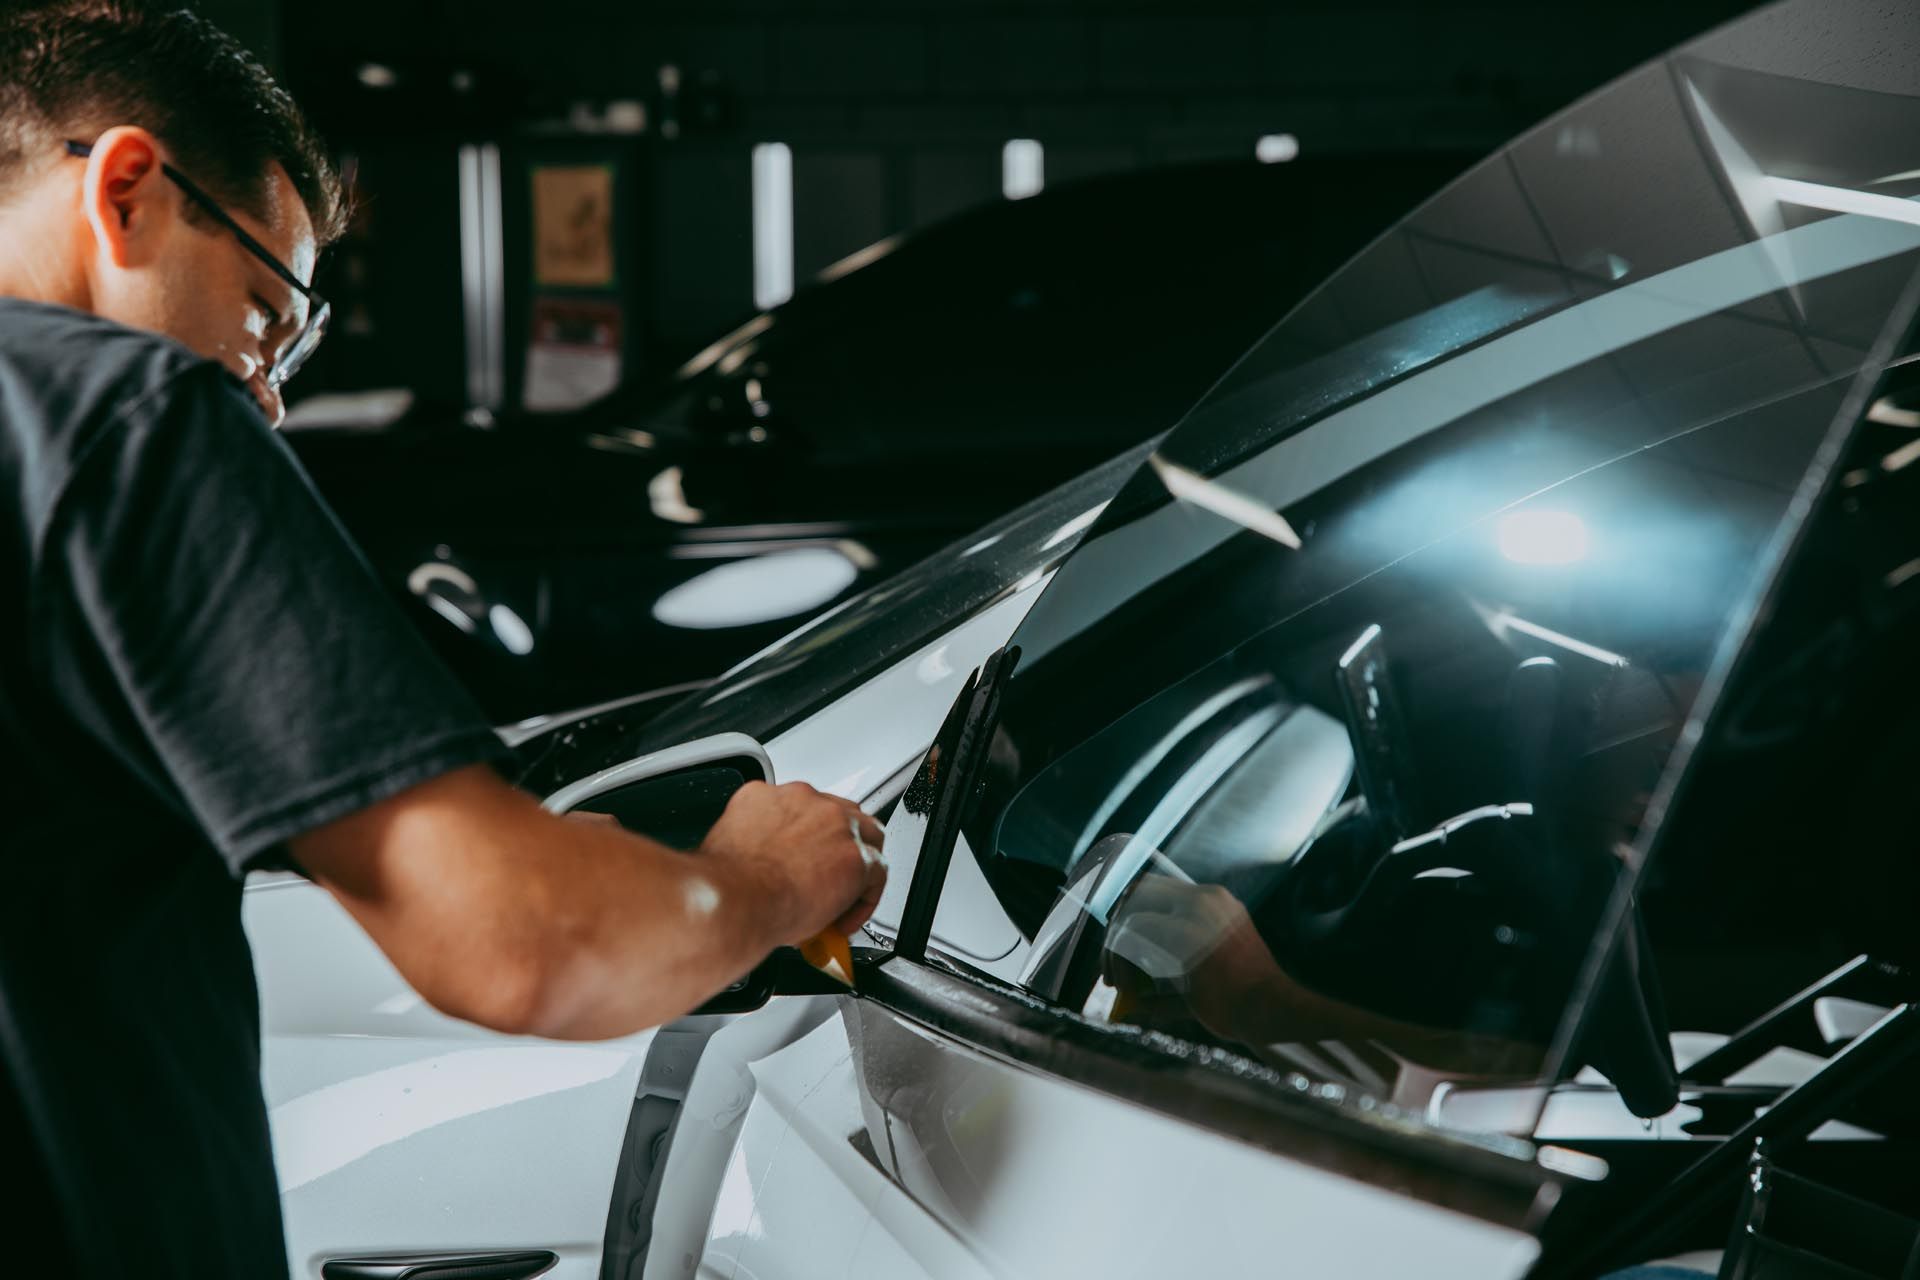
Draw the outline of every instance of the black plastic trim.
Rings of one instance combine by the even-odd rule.
[[[549,1250],[482,1254],[415,1254],[379,1258],[337,1259],[326,1262],[322,1268],[323,1280],[529,1280],[546,1272],[557,1264],[558,1256]]]
[[[1920,1050],[1920,1004],[1897,1005],[1799,1085],[1780,1095],[1773,1105],[1719,1142],[1658,1192],[1605,1230],[1540,1261],[1535,1274],[1556,1277],[1580,1277],[1599,1273],[1609,1258],[1656,1252],[1718,1195],[1733,1187],[1757,1140],[1792,1142],[1803,1140],[1867,1089],[1909,1064]]]

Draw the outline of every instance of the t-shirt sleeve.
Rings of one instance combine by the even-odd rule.
[[[34,602],[54,693],[108,749],[187,811],[236,874],[278,861],[285,841],[455,768],[497,757],[503,747],[476,707],[387,596],[294,459],[236,382],[215,364],[192,366],[86,443],[47,524],[35,565]]]

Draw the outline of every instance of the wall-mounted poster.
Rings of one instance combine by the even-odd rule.
[[[537,286],[596,288],[611,286],[615,281],[613,225],[614,173],[607,165],[578,165],[574,166],[540,166],[533,169],[534,278]]]
[[[534,300],[523,397],[524,408],[535,411],[559,411],[583,406],[609,393],[618,385],[621,369],[622,312],[614,302],[571,298],[542,297]]]

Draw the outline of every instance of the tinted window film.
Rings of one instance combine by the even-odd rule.
[[[1445,1082],[1483,1086],[1538,1078],[1606,911],[1647,832],[1648,805],[1800,502],[1810,465],[1901,309],[1920,254],[1914,159],[1886,167],[1885,137],[1920,137],[1914,98],[1848,85],[1830,50],[1833,7],[1802,3],[1771,10],[1759,46],[1724,34],[1622,80],[1494,157],[1356,260],[1278,328],[1163,445],[1129,495],[1157,485],[1159,503],[1118,503],[1059,574],[1013,640],[1024,653],[934,926],[934,939],[994,939],[952,957],[1094,1018],[1171,1031],[1427,1109]],[[1677,1096],[1662,988],[1642,923],[1629,914],[1575,1058],[1615,1084],[1628,1111],[1658,1116]],[[1479,1116],[1473,1123],[1530,1130],[1532,1113]],[[1860,5],[1841,19],[1869,26],[1887,16]]]

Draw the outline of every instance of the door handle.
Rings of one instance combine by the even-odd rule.
[[[413,1255],[355,1259],[336,1259],[326,1262],[321,1269],[324,1280],[529,1280],[546,1272],[558,1263],[557,1255],[550,1251],[524,1251],[510,1253]]]

